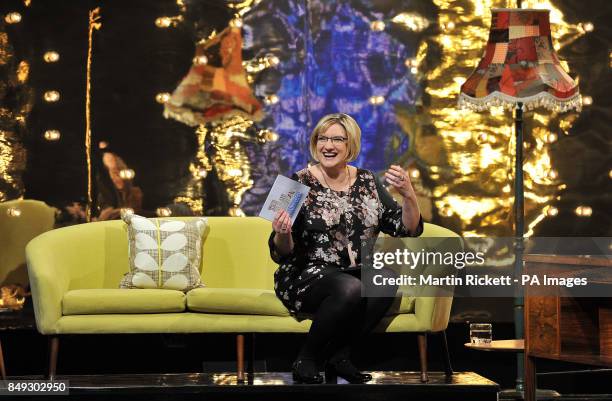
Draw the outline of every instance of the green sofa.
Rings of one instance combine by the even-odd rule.
[[[273,273],[278,266],[270,259],[267,240],[272,228],[269,222],[257,217],[209,217],[203,245],[201,272],[206,287],[193,290],[186,294],[172,290],[117,289],[121,278],[128,270],[127,226],[121,221],[108,221],[84,224],[62,228],[47,232],[33,239],[27,246],[26,252],[37,327],[39,332],[50,337],[49,377],[55,374],[60,335],[72,334],[137,333],[231,333],[236,336],[237,350],[238,380],[244,379],[244,343],[251,338],[253,333],[306,333],[310,325],[309,319],[299,321],[290,314],[276,297],[273,290]],[[395,303],[394,309],[378,329],[388,332],[417,332],[421,354],[422,379],[427,381],[426,350],[426,333],[439,332],[444,333],[448,323],[452,298],[404,298]],[[423,237],[457,237],[452,231],[426,223]],[[447,357],[447,373],[452,373]]]

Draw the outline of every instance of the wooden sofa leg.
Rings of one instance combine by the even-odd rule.
[[[51,336],[49,339],[49,359],[48,376],[48,380],[54,380],[56,373],[58,356],[59,346],[59,336]]]
[[[453,371],[451,363],[446,334],[445,330],[441,332],[440,332],[442,348],[443,356],[444,367],[446,376],[451,376],[453,375]]]
[[[237,361],[237,382],[244,382],[244,334],[237,334],[236,339]]]
[[[6,373],[3,354],[1,343],[0,344],[0,375],[2,380],[6,380]]]
[[[427,355],[427,333],[418,333],[417,336],[419,353],[421,373],[421,382],[426,383],[428,380]]]
[[[250,381],[254,374],[254,341],[255,333],[248,333],[246,339],[246,347],[245,351],[247,356],[247,361],[246,372]]]

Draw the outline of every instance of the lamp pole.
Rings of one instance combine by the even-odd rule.
[[[514,201],[515,237],[514,251],[515,255],[514,274],[516,279],[520,279],[523,270],[524,232],[524,208],[523,165],[523,102],[518,102],[515,109],[515,131],[516,141],[515,164]],[[518,285],[515,287],[514,306],[515,338],[520,339],[524,338],[524,299],[522,286]],[[517,362],[516,391],[520,392],[524,390],[524,357],[523,353],[517,353]]]

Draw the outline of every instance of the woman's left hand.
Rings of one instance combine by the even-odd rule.
[[[415,196],[409,176],[400,166],[396,165],[391,165],[389,169],[385,172],[385,176],[387,183],[391,184],[404,198],[411,197]]]

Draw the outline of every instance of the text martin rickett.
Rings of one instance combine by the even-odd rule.
[[[391,286],[397,285],[399,286],[406,285],[420,285],[443,286],[459,286],[468,285],[491,286],[507,286],[512,285],[512,276],[507,275],[503,276],[495,277],[487,275],[472,275],[468,274],[464,278],[453,275],[442,276],[424,275],[420,275],[417,277],[406,275],[401,275],[395,278],[384,277],[381,275],[373,275],[373,283],[378,286],[392,285]]]

